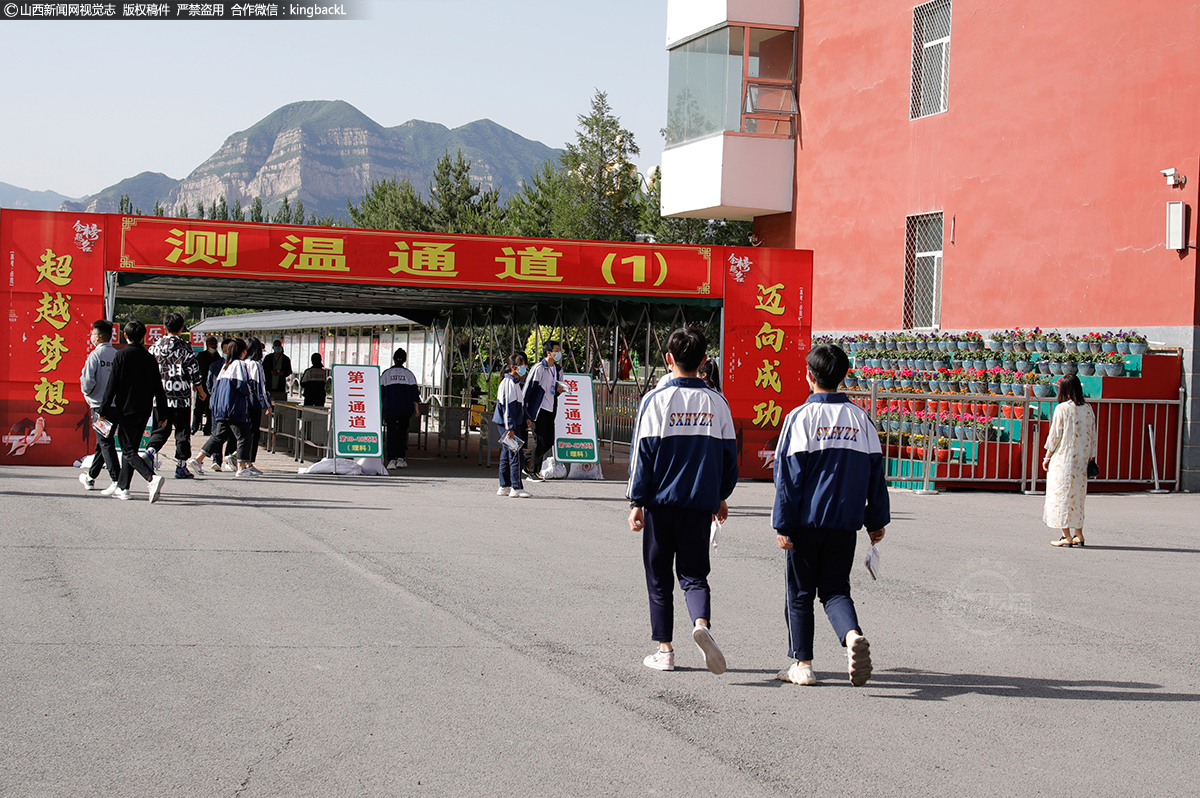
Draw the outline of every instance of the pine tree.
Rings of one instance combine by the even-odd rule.
[[[293,214],[293,224],[300,225],[305,225],[305,214],[302,200],[298,198]]]
[[[590,114],[578,116],[579,125],[574,143],[569,143],[560,161],[566,171],[573,203],[563,209],[570,212],[564,220],[576,239],[630,241],[635,240],[639,215],[640,178],[631,157],[640,153],[631,131],[623,128],[608,103],[606,93],[597,91],[592,100]]]
[[[163,217],[166,215],[164,206],[160,202],[156,200],[153,211],[153,215],[156,217]]]
[[[250,213],[250,221],[261,223],[267,221],[261,197],[255,196],[252,203]]]
[[[564,207],[568,203],[566,173],[551,161],[545,161],[535,172],[529,182],[523,184],[518,192],[511,194],[504,205],[503,233],[507,235],[549,238],[570,237],[563,223]]]
[[[292,217],[291,207],[287,196],[285,195],[282,203],[272,220],[275,224],[290,224]]]
[[[181,203],[177,209],[175,218],[189,218],[189,211],[188,207],[186,203]]]
[[[235,197],[233,205],[229,215],[231,220],[241,222],[245,220],[245,213],[242,207],[240,197]]]
[[[119,208],[118,213],[125,215],[133,213],[133,207],[128,194],[122,194],[119,199]]]
[[[223,195],[219,197],[219,201],[213,205],[212,218],[219,220],[228,220],[229,218],[228,209],[225,197]]]
[[[351,226],[366,229],[372,229],[432,232],[430,210],[408,179],[393,178],[374,181],[358,205],[347,203]]]
[[[198,201],[197,206],[197,211],[196,218],[201,219],[205,219],[205,210],[203,201]]]
[[[470,162],[466,161],[460,149],[454,160],[447,152],[438,160],[430,187],[430,220],[434,231],[454,234],[463,233],[487,234],[497,232],[503,219],[499,203],[499,191],[495,189],[484,189],[470,180]]]

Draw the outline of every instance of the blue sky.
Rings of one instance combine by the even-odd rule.
[[[417,118],[454,127],[486,117],[522,135],[559,148],[574,137],[578,114],[585,113],[595,88],[608,92],[612,107],[643,150],[638,162],[644,172],[660,162],[666,111],[665,0],[556,0],[368,0],[366,21],[288,22],[0,22],[0,98],[4,121],[0,128],[0,182],[77,197],[94,193],[124,178],[149,170],[181,179],[216,151],[229,134],[245,129],[283,104],[308,99],[342,99],[386,127]]]

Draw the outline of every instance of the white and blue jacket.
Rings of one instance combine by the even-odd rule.
[[[525,409],[523,403],[523,389],[514,376],[510,373],[504,375],[499,387],[493,421],[505,432],[518,430],[524,425],[526,418]]]
[[[393,366],[383,371],[380,377],[382,396],[382,415],[384,419],[411,417],[416,411],[416,406],[420,401],[420,392],[417,379],[412,371],[402,366]]]
[[[779,533],[790,537],[806,528],[815,528],[856,531],[864,526],[870,531],[881,529],[890,522],[890,507],[880,443],[875,426],[867,413],[852,403],[844,393],[815,393],[785,418],[776,451],[774,471],[776,494],[771,525]]]
[[[250,409],[263,409],[271,407],[272,403],[266,391],[264,374],[260,363],[239,359],[222,367],[214,383],[210,404],[214,420],[237,422],[248,422]]]
[[[641,506],[671,506],[716,512],[735,487],[738,475],[735,430],[729,406],[722,395],[708,388],[701,378],[674,378],[663,387],[650,392],[642,401],[636,421],[631,448],[630,474],[626,496]]]

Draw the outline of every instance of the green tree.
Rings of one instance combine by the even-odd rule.
[[[156,200],[153,211],[153,215],[156,217],[162,217],[166,216],[165,208],[160,202]]]
[[[186,203],[181,203],[177,209],[175,218],[189,218],[189,211],[188,207]]]
[[[201,219],[205,219],[205,210],[203,201],[198,201],[197,206],[197,211],[196,218]]]
[[[272,220],[275,224],[290,224],[292,219],[292,213],[289,198],[285,195],[282,203]]]
[[[565,172],[556,166],[553,161],[545,161],[535,172],[530,181],[523,184],[519,191],[510,194],[504,206],[503,233],[509,235],[531,237],[568,237],[569,233],[564,223],[565,210],[569,201],[568,184]]]
[[[229,216],[227,203],[224,195],[219,197],[218,202],[214,204],[211,218],[218,220],[228,220]]]
[[[264,209],[263,203],[260,197],[255,196],[251,205],[250,214],[250,221],[259,223],[267,221],[267,218]]]
[[[240,222],[245,220],[245,213],[242,207],[240,197],[235,197],[233,205],[229,215],[231,220]]]
[[[485,234],[498,232],[502,221],[498,189],[485,189],[471,180],[470,169],[471,165],[459,150],[453,160],[447,151],[437,162],[429,190],[429,208],[430,224],[433,231],[456,234],[463,233]]]
[[[119,207],[118,214],[133,214],[133,207],[128,194],[122,194],[119,199]]]
[[[305,224],[305,213],[302,200],[298,198],[292,217],[292,224],[301,225]]]
[[[358,205],[347,202],[351,226],[366,229],[398,230],[424,232],[432,232],[429,209],[408,179],[398,179],[394,177],[374,181]]]
[[[635,240],[640,213],[640,179],[631,157],[640,153],[632,132],[623,127],[609,105],[606,92],[597,91],[593,97],[589,114],[579,116],[575,142],[568,145],[560,160],[567,175],[572,203],[563,209],[565,222],[577,239],[630,241]]]

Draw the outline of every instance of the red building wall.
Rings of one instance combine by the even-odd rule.
[[[1086,327],[1190,327],[1199,323],[1196,254],[1180,255],[1164,248],[1165,202],[1184,199],[1192,208],[1192,241],[1200,179],[1200,48],[1200,7],[1191,3],[1074,2],[953,0],[947,113],[909,121],[913,3],[891,0],[869,3],[811,0],[803,4],[800,55],[800,134],[797,139],[795,211],[756,221],[767,246],[815,250],[813,330],[899,329],[903,322],[905,216],[942,210],[945,220],[942,328],[987,329],[1017,326]],[[1175,166],[1189,178],[1184,190],[1169,188],[1159,170]]]

